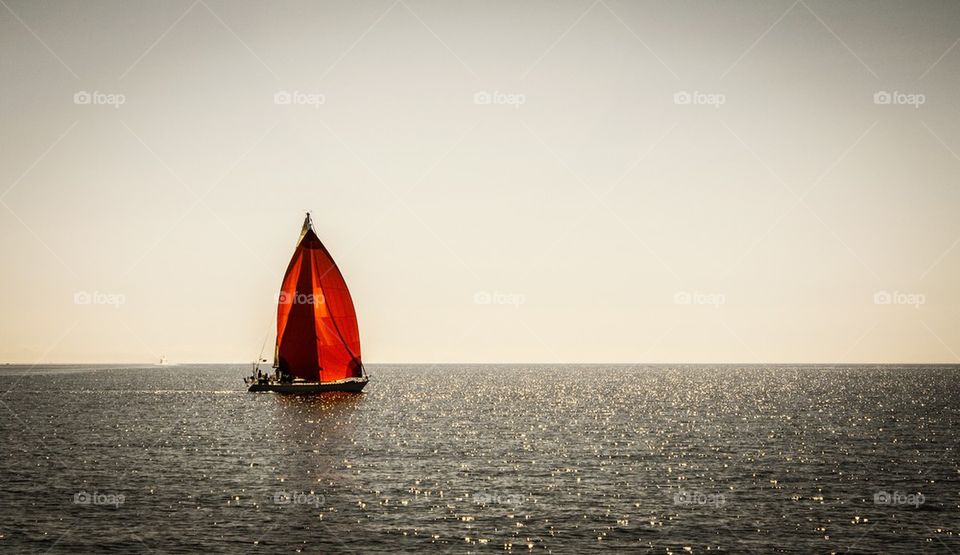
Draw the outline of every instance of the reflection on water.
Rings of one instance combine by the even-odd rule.
[[[374,368],[366,393],[306,397],[245,393],[240,379],[247,367],[200,366],[152,368],[92,367],[6,368],[0,432],[6,450],[0,462],[5,484],[0,490],[0,548],[5,552],[151,551],[162,552],[387,552],[432,549],[463,551],[583,552],[611,548],[669,551],[797,552],[958,551],[960,371],[957,367],[743,367],[463,366]]]
[[[274,437],[283,456],[275,462],[277,475],[284,484],[285,491],[291,490],[311,492],[321,488],[325,490],[335,484],[350,490],[352,474],[341,462],[331,457],[330,453],[349,453],[354,441],[356,422],[356,412],[364,401],[364,395],[337,393],[326,393],[317,396],[271,395],[274,399],[272,414]]]

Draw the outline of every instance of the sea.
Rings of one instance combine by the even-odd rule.
[[[102,366],[0,366],[0,553],[364,553],[437,552],[588,553],[615,550],[643,553],[960,553],[960,366],[578,365],[370,365],[371,380],[364,393],[298,397],[244,391],[249,365]]]

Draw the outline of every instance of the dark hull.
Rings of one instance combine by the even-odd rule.
[[[369,380],[364,378],[362,379],[352,379],[335,382],[325,383],[280,383],[276,382],[264,383],[255,383],[249,386],[248,392],[273,392],[287,394],[314,394],[328,392],[349,392],[360,393]]]

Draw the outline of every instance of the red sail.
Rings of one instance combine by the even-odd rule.
[[[282,282],[278,307],[277,330],[277,364],[281,372],[312,382],[329,382],[363,375],[357,318],[351,297],[343,277],[330,254],[313,231],[308,213],[300,240]]]

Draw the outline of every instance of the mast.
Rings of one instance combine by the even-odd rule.
[[[313,231],[313,225],[311,216],[309,211],[306,211],[305,216],[300,235],[298,239],[298,246],[300,242],[301,242],[308,231]]]

